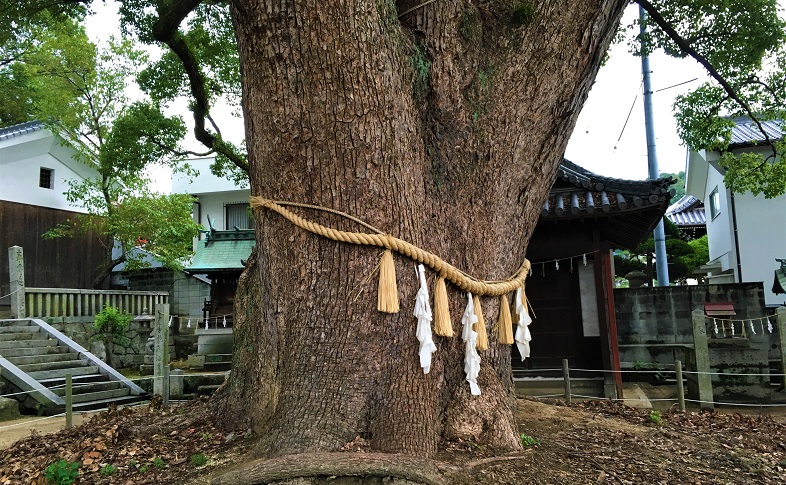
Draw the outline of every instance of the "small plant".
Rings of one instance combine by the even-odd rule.
[[[48,482],[57,485],[69,485],[73,484],[79,474],[78,470],[79,466],[79,462],[69,462],[60,458],[60,460],[49,465],[45,471],[45,475]]]
[[[114,345],[127,346],[130,344],[130,339],[125,336],[132,318],[128,313],[111,306],[106,306],[96,315],[93,326],[95,333],[92,338],[100,341],[104,343],[106,354],[106,363],[113,367],[113,359]]]
[[[203,432],[201,436],[201,438],[203,441],[207,441],[211,439],[212,439],[212,434],[204,432]]]
[[[522,433],[521,436],[521,440],[522,444],[525,448],[528,447],[539,447],[541,442],[537,439],[528,435]]]
[[[191,455],[190,461],[192,466],[197,467],[205,465],[207,462],[207,458],[204,453],[199,453]]]
[[[113,475],[118,472],[118,468],[111,464],[107,464],[100,468],[99,473],[103,476],[109,476]]]
[[[655,410],[651,410],[649,416],[649,421],[654,424],[659,426],[663,424],[663,422],[660,411]]]
[[[146,465],[142,465],[144,466],[139,467],[138,471],[140,472],[138,473],[146,473],[149,469],[150,468]]]
[[[152,464],[155,468],[160,469],[164,468],[165,464],[162,458],[160,457],[155,457],[152,462]]]

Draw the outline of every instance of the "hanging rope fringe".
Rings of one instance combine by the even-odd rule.
[[[437,278],[434,293],[434,332],[438,335],[446,337],[453,337],[453,332],[448,303],[447,291],[444,277],[441,276]]]
[[[380,265],[380,275],[378,291],[378,311],[388,313],[399,313],[399,304],[396,280],[395,266],[391,250],[389,249],[383,253]]]
[[[500,298],[500,304],[499,317],[497,325],[498,337],[498,343],[504,345],[510,345],[514,343],[512,328],[512,321],[509,303],[506,295],[503,294]]]
[[[477,350],[488,350],[488,339],[484,316],[482,310],[479,297],[476,294],[473,299],[474,310],[477,320],[474,326],[474,330],[478,333],[476,345]]]
[[[382,247],[403,255],[430,268],[464,291],[483,296],[497,296],[514,291],[524,283],[530,267],[530,262],[525,259],[514,275],[503,281],[488,281],[480,280],[469,275],[430,252],[422,249],[394,236],[380,233],[375,234],[341,231],[318,224],[301,217],[274,201],[255,195],[251,200],[251,208],[266,208],[277,213],[298,227],[318,235],[337,241],[355,244]]]

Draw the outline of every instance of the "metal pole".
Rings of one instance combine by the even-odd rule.
[[[572,404],[571,388],[570,381],[569,368],[568,359],[563,359],[562,363],[563,365],[564,388],[564,392],[565,400],[569,405]]]
[[[680,360],[676,360],[675,363],[678,394],[680,410],[685,411],[686,410],[685,401],[684,385],[683,380],[682,369],[682,365]]]
[[[72,374],[69,373],[65,375],[65,421],[66,421],[65,425],[66,429],[72,428],[73,414],[72,407],[73,407],[72,384]]]
[[[642,52],[641,60],[643,80],[643,93],[647,147],[649,180],[654,180],[658,178],[659,174],[654,127],[652,100],[652,89],[650,76],[651,72],[648,55]],[[664,224],[662,218],[653,232],[656,257],[656,267],[658,286],[669,286],[669,281],[665,240]],[[647,15],[643,8],[639,5],[640,25],[640,33],[645,36],[647,32],[645,22]]]

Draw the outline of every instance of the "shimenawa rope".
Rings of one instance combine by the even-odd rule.
[[[465,273],[436,255],[420,248],[408,242],[388,234],[374,234],[343,231],[331,228],[308,220],[290,211],[275,201],[259,196],[253,196],[251,200],[251,208],[266,208],[277,213],[298,227],[318,235],[337,241],[354,244],[381,247],[398,253],[427,266],[463,290],[477,295],[490,296],[499,296],[513,291],[522,286],[529,272],[530,262],[525,259],[514,275],[505,280],[492,282],[477,279]],[[340,214],[337,210],[331,212]]]

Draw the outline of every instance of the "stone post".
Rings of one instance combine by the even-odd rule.
[[[697,309],[692,312],[692,325],[694,346],[696,373],[697,371],[696,380],[698,384],[698,397],[701,410],[707,409],[712,410],[714,406],[713,392],[711,375],[708,373],[711,371],[710,367],[708,345],[705,318],[703,311]]]
[[[161,395],[165,405],[168,404],[169,396],[169,330],[168,326],[169,316],[169,304],[157,304],[155,312],[154,351],[154,380],[153,393],[157,395]]]
[[[777,308],[776,318],[777,316],[776,329],[778,335],[779,349],[781,364],[781,374],[785,374],[781,378],[784,386],[786,386],[786,307],[781,306]]]
[[[25,286],[24,263],[23,248],[18,246],[13,246],[8,248],[9,263],[11,312],[14,318],[26,318],[25,297]]]
[[[184,394],[184,374],[183,370],[179,369],[175,369],[171,371],[169,391],[170,396],[175,398],[182,399]]]

